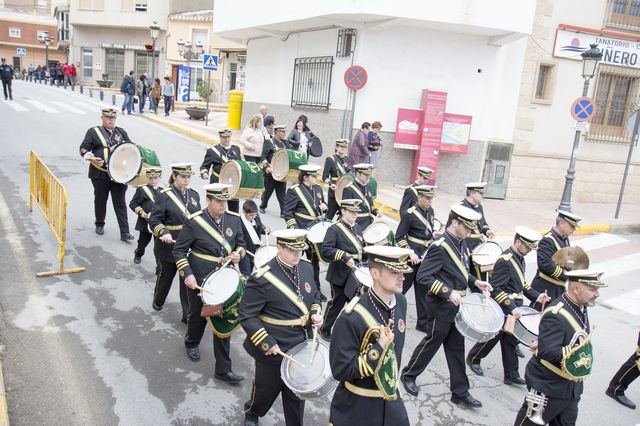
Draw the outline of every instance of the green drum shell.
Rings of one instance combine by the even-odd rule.
[[[264,189],[264,176],[262,171],[256,163],[242,160],[233,160],[225,163],[221,168],[219,182],[232,185],[228,192],[232,198],[245,199],[252,199],[258,196]]]
[[[222,313],[220,317],[206,317],[207,321],[214,334],[220,338],[226,338],[232,335],[240,325],[238,321],[239,313],[238,309],[240,304],[244,289],[242,281],[239,281],[236,291],[223,305]]]
[[[146,171],[150,168],[156,168],[161,167],[160,163],[159,158],[154,150],[145,147],[140,145],[137,145],[139,151],[142,158],[142,165],[139,176],[134,179],[130,184],[135,187],[137,187],[148,184],[148,179],[146,175]]]

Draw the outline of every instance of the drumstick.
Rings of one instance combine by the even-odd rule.
[[[317,337],[318,331],[317,327],[312,327],[313,332],[313,336],[311,352],[310,359],[309,363],[312,364],[315,356],[315,354],[317,347]]]
[[[462,304],[472,305],[475,306],[486,307],[489,305],[478,303],[470,302],[462,300],[459,302]]]
[[[532,312],[534,313],[529,313],[521,314],[521,317],[528,316],[540,315],[543,313],[541,312]]]
[[[544,309],[546,303],[546,299],[542,302],[541,307],[541,312],[545,311],[544,310]],[[546,289],[544,294],[547,295],[547,291]]]
[[[249,255],[253,257],[255,257],[255,254],[245,249],[245,252]]]
[[[201,291],[211,294],[215,294],[215,293],[207,289],[196,285],[196,287],[195,288]]]
[[[301,362],[290,356],[278,349],[277,354],[299,365],[303,368],[306,368],[304,364],[301,363]]]

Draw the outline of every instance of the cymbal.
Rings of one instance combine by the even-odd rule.
[[[563,268],[567,268],[567,262],[572,261],[573,265],[570,269],[576,270],[581,269],[587,269],[589,266],[589,257],[583,249],[579,247],[567,247],[559,250],[552,256],[552,260],[559,266]]]

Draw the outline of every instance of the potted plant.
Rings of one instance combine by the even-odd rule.
[[[206,101],[213,91],[210,87],[207,81],[200,81],[197,86],[197,91],[201,99],[201,100]]]
[[[97,84],[98,82],[99,87],[110,88],[113,83],[113,81],[111,80],[109,80],[109,74],[105,73],[106,74],[102,74],[102,80],[96,80]]]
[[[206,116],[207,116],[209,112],[206,108],[194,105],[190,105],[184,109],[187,113],[189,117],[189,119],[204,120]]]

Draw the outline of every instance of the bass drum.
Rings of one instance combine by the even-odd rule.
[[[204,289],[200,295],[204,305],[219,306],[219,312],[214,315],[206,317],[208,323],[215,335],[221,338],[229,337],[239,327],[238,318],[239,314],[238,310],[244,288],[240,275],[236,270],[230,267],[226,267],[212,272],[204,280],[202,286]]]
[[[154,167],[160,167],[160,163],[156,153],[152,150],[135,144],[130,142],[126,142],[118,145],[111,154],[107,166],[107,170],[111,179],[115,182],[123,184],[130,184],[137,187],[149,183],[145,172],[147,168]]]
[[[354,178],[351,174],[345,174],[337,178],[335,186],[336,186],[334,193],[336,201],[339,205],[342,199],[342,195],[344,190],[349,184],[353,182]]]
[[[299,151],[286,149],[278,149],[273,155],[271,163],[272,173],[273,179],[277,181],[297,182],[299,173],[298,167],[301,165],[307,164],[307,155],[304,153]]]
[[[332,225],[332,222],[327,221],[323,221],[315,224],[309,228],[309,232],[307,234],[307,239],[310,243],[321,261],[325,263],[329,263],[331,262],[330,258],[329,260],[324,258],[321,253],[323,240],[329,227]]]
[[[229,193],[231,198],[240,199],[252,199],[260,195],[264,188],[264,176],[262,171],[256,163],[242,160],[233,160],[225,163],[221,168],[219,182],[225,184],[230,184]]]

